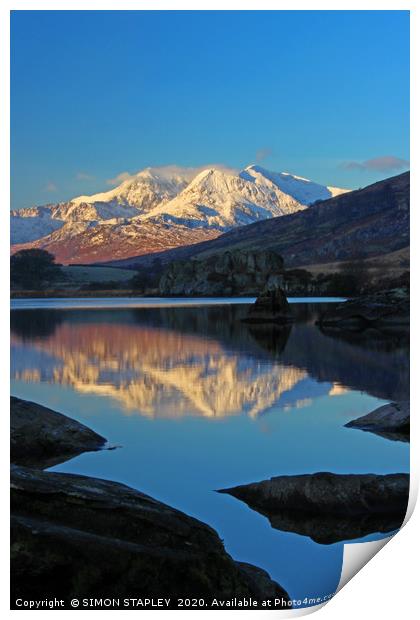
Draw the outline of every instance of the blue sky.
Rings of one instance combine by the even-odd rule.
[[[239,168],[257,162],[272,170],[292,172],[332,186],[359,187],[408,169],[409,151],[409,13],[405,11],[225,11],[165,11],[16,11],[11,17],[11,121],[12,207],[17,208],[69,199],[73,196],[111,188],[110,181],[123,171],[133,173],[149,165],[200,166],[211,162]]]

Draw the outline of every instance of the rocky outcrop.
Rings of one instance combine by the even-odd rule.
[[[64,415],[35,403],[11,397],[11,415],[10,419],[11,431],[11,459],[13,463],[34,467],[45,468],[64,461],[86,451],[95,451],[104,447],[107,440],[82,424]]]
[[[61,598],[146,596],[171,597],[174,604],[177,597],[202,597],[206,599],[251,596],[259,600],[267,598],[283,598],[285,607],[289,599],[287,593],[270,579],[265,571],[240,563],[235,563],[225,550],[222,542],[215,531],[203,523],[148,496],[121,484],[77,475],[43,472],[13,465],[11,478],[12,504],[12,598],[45,598],[47,583],[49,595]]]
[[[250,323],[287,323],[293,320],[290,306],[285,293],[280,287],[267,286],[258,296],[255,302],[249,308],[247,316],[243,321]]]
[[[409,474],[391,474],[387,475],[365,474],[336,474],[323,472],[314,474],[275,477],[264,481],[221,490],[218,492],[227,493],[243,501],[249,506],[268,518],[273,528],[308,536],[318,543],[329,544],[343,540],[358,538],[374,532],[389,532],[400,527],[404,519],[407,507],[409,490]]]
[[[215,531],[207,525],[140,492],[118,483],[70,474],[53,473],[22,466],[42,467],[63,461],[86,450],[96,450],[103,446],[105,439],[79,423],[42,406],[11,397],[11,438],[13,464],[11,470],[11,565],[12,609],[17,598],[42,600],[47,595],[64,600],[64,607],[69,608],[71,598],[110,597],[159,597],[172,598],[169,608],[176,608],[177,597],[212,598],[250,597],[258,601],[269,598],[281,599],[283,607],[290,606],[288,594],[261,569],[232,560]]]
[[[349,422],[345,426],[349,428],[356,428],[365,431],[369,431],[389,439],[399,441],[408,442],[410,437],[410,405],[409,400],[397,403],[389,403],[378,408],[366,415],[358,418]]]
[[[283,260],[277,253],[268,251],[247,251],[235,250],[212,256],[207,259],[179,261],[171,263],[160,279],[159,288],[161,295],[195,295],[202,296],[235,295],[256,295],[263,288],[267,286],[281,286],[283,282]]]
[[[321,317],[319,323],[323,327],[349,328],[353,327],[357,329],[370,327],[385,328],[391,328],[409,325],[409,291],[405,288],[393,289],[362,296],[336,305]]]

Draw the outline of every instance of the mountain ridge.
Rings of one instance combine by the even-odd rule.
[[[305,209],[315,202],[348,190],[326,186],[286,173],[271,172],[259,166],[252,165],[239,172],[216,167],[199,170],[172,166],[161,168],[147,168],[130,177],[109,191],[88,196],[79,196],[70,201],[11,212],[12,252],[27,248],[41,248],[52,252],[59,262],[73,263],[118,260],[141,254],[147,254],[212,239],[225,232],[244,225],[278,216],[282,216]]]

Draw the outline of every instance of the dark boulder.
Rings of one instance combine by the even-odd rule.
[[[11,462],[27,466],[45,468],[64,461],[86,451],[95,451],[104,447],[107,440],[82,424],[64,415],[33,402],[23,400],[11,396]]]
[[[398,403],[389,403],[378,408],[366,415],[358,418],[347,423],[345,426],[349,428],[356,428],[365,431],[369,431],[389,439],[400,441],[408,442],[410,434],[410,405],[409,401],[403,401]]]
[[[283,597],[287,606],[288,594],[270,579],[265,571],[235,562],[226,552],[222,542],[215,531],[207,525],[144,494],[121,484],[77,475],[43,472],[13,465],[11,478],[12,502],[12,598],[41,599],[47,594],[65,599],[89,597],[171,597],[175,605],[178,597],[211,598],[253,597],[259,600]]]
[[[343,540],[358,538],[374,532],[390,532],[400,527],[404,519],[407,507],[409,490],[409,474],[391,474],[387,475],[365,474],[336,474],[323,472],[314,474],[275,477],[264,481],[221,490],[219,492],[230,494],[267,517],[274,528],[311,537],[315,541],[322,544],[329,544]]]
[[[250,323],[289,323],[293,320],[291,310],[285,292],[279,287],[266,287],[258,296],[255,302],[249,308],[247,316],[243,321]]]
[[[287,607],[288,595],[282,587],[272,580],[267,572],[260,568],[250,564],[242,562],[236,562],[237,566],[245,577],[248,586],[254,598],[258,600],[267,599],[283,599],[283,607]]]

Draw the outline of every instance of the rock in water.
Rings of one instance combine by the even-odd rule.
[[[12,598],[41,599],[47,594],[63,599],[98,597],[170,597],[176,607],[176,598],[229,599],[233,597],[252,597],[258,600],[270,598],[283,598],[285,607],[289,599],[287,593],[269,578],[268,574],[260,569],[234,562],[226,552],[222,542],[215,531],[207,525],[144,494],[121,484],[77,475],[43,472],[13,465],[11,478],[12,514]]]
[[[369,431],[389,439],[400,441],[408,442],[410,433],[410,405],[409,401],[404,401],[397,403],[389,403],[378,408],[366,415],[349,422],[344,426],[351,428],[357,428],[365,431]]]
[[[45,468],[64,461],[85,451],[95,451],[101,449],[106,442],[104,438],[82,424],[64,415],[35,403],[11,396],[11,461],[17,464],[35,467]]]
[[[279,287],[266,287],[259,295],[253,305],[250,306],[247,317],[243,321],[250,323],[288,323],[293,320],[290,307],[285,292]]]
[[[374,532],[390,532],[401,526],[407,509],[409,490],[409,475],[400,473],[386,475],[364,474],[336,474],[323,472],[314,474],[276,477],[260,482],[219,490],[243,501],[251,508],[266,516],[274,528],[308,536],[318,543],[327,544],[361,537]]]
[[[366,327],[391,328],[409,325],[409,292],[407,288],[402,288],[398,289],[392,289],[358,297],[336,305],[322,316],[319,323],[322,327],[334,327],[341,328],[354,327],[358,329]]]

